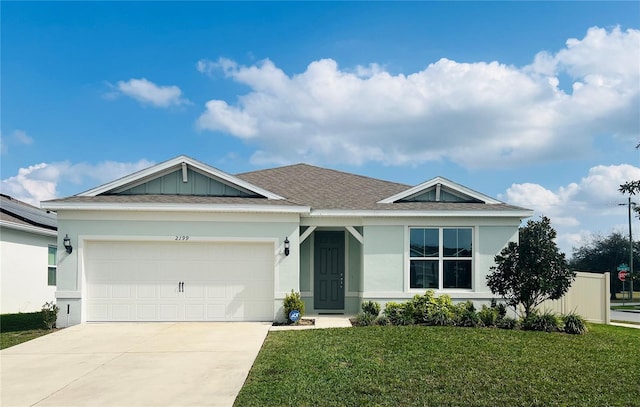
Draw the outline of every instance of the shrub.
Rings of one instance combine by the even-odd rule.
[[[388,302],[385,306],[384,314],[386,315],[389,321],[393,325],[410,325],[414,323],[414,315],[413,317],[414,309],[413,304],[409,302],[402,303],[402,304],[394,302]]]
[[[427,290],[424,295],[416,295],[408,302],[411,302],[413,307],[413,315],[414,323],[428,323],[428,315],[431,309],[434,305],[435,299],[433,290]]]
[[[501,329],[516,329],[518,325],[518,321],[514,318],[508,317],[504,317],[499,319],[496,321],[496,327],[497,327]]]
[[[455,320],[453,312],[449,309],[445,307],[437,307],[430,312],[428,316],[428,324],[432,325],[441,326],[449,326],[454,325]]]
[[[453,303],[450,297],[446,294],[436,298],[432,298],[429,302],[429,307],[427,307],[425,321],[428,325],[449,326],[454,325],[457,318],[457,308]]]
[[[283,302],[283,306],[286,319],[288,323],[294,322],[289,319],[289,313],[294,310],[299,310],[301,318],[304,314],[305,306],[301,298],[300,293],[292,291],[291,289],[291,293],[286,295]]]
[[[564,324],[564,331],[569,334],[584,334],[588,331],[586,325],[585,320],[579,315],[574,312],[567,314],[562,316],[562,320]]]
[[[382,314],[377,317],[374,322],[375,325],[383,326],[387,326],[391,324],[390,323],[389,319],[386,315]]]
[[[370,326],[375,324],[376,318],[375,316],[369,313],[365,312],[360,312],[356,317],[354,323],[355,326]]]
[[[522,321],[522,329],[527,330],[542,331],[546,332],[559,331],[559,322],[558,318],[554,312],[546,311],[541,314],[536,310],[529,313]]]
[[[495,326],[499,318],[499,310],[495,307],[488,307],[484,304],[481,309],[478,313],[478,316],[484,326],[491,327]]]
[[[42,306],[41,313],[44,324],[48,329],[53,329],[56,325],[57,316],[59,308],[52,300],[51,302],[47,302]]]
[[[458,311],[457,325],[465,327],[476,327],[481,325],[481,320],[478,314],[476,313],[474,304],[470,301],[465,302],[458,305],[459,313]]]
[[[496,310],[497,314],[497,318],[500,319],[504,318],[506,316],[507,308],[506,304],[504,303],[497,303],[496,299],[492,297],[490,305],[490,308]]]
[[[378,303],[374,301],[367,301],[362,303],[361,308],[364,313],[372,316],[377,317],[380,313],[381,308],[379,303]]]

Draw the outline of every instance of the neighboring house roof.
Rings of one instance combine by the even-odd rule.
[[[57,225],[56,214],[45,211],[4,194],[0,194],[0,226],[47,235],[56,235]]]
[[[462,215],[527,217],[533,215],[530,210],[506,204],[441,177],[437,177],[415,187],[407,185],[305,164],[299,164],[238,174],[233,176],[185,156],[180,156],[173,159],[72,197],[45,202],[42,207],[53,209],[85,209],[142,210],[156,209],[169,210],[196,210],[293,212],[315,216],[419,216],[431,214],[458,216]],[[205,189],[199,189],[203,195],[194,195],[194,189],[185,187],[185,192],[181,194],[163,193],[158,180],[162,177],[168,177],[166,182],[175,190],[175,183],[188,183],[187,168],[195,168],[199,177],[205,176],[222,183],[237,196],[206,195]],[[443,196],[449,199],[440,199],[441,187]],[[197,179],[190,182],[203,182]],[[154,187],[147,188],[153,182]]]

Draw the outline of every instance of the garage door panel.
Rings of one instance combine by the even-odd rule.
[[[179,307],[177,303],[170,304],[166,303],[158,304],[158,314],[159,320],[170,321],[180,320],[179,315],[180,317]]]
[[[184,290],[183,294],[186,299],[201,299],[206,298],[205,293],[206,287],[203,282],[199,281],[186,281],[184,285]]]
[[[159,285],[159,299],[177,299],[179,294],[178,289],[178,282],[170,282],[172,283],[164,282],[160,282]]]
[[[99,285],[95,284],[93,285],[89,285],[87,290],[87,294],[89,298],[94,299],[106,299],[110,298],[109,291],[109,286],[107,285],[101,284]]]
[[[108,320],[110,317],[109,308],[108,304],[93,304],[93,306],[89,307],[88,312],[87,318],[91,320],[95,320],[99,321]]]
[[[134,320],[132,310],[132,306],[128,304],[121,304],[115,303],[117,304],[112,304],[108,306],[110,309],[110,319],[120,321],[130,321]]]
[[[157,293],[158,287],[154,285],[146,284],[135,284],[136,299],[154,299],[158,297]]]
[[[117,299],[130,299],[132,294],[132,288],[130,285],[122,284],[116,284],[110,286],[111,292],[110,298]]]
[[[136,306],[136,319],[140,321],[154,321],[158,320],[157,309],[158,305],[154,304],[138,303]]]
[[[191,304],[187,303],[185,306],[185,320],[194,321],[201,321],[205,320],[205,304],[201,303],[195,304]]]
[[[226,287],[223,285],[213,285],[209,284],[208,286],[207,284],[207,298],[214,299],[222,299],[226,298]]]
[[[218,321],[251,320],[271,320],[273,316],[273,282],[274,252],[272,244],[253,243],[147,242],[87,242],[85,254],[85,275],[87,283],[87,320],[92,321],[158,321],[205,320]],[[177,284],[184,281],[184,291],[179,290]]]

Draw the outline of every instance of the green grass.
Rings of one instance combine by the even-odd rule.
[[[33,339],[43,335],[45,335],[54,331],[46,329],[40,312],[32,313],[4,314],[0,315],[0,349],[4,349]]]
[[[640,406],[640,331],[629,328],[589,324],[589,334],[579,336],[535,332],[445,327],[376,327],[297,331],[276,331],[269,334],[245,384],[235,402],[235,406],[488,406]]]

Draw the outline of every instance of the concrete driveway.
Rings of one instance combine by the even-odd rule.
[[[110,406],[231,406],[241,388],[270,327],[270,323],[210,323],[114,323],[77,325],[43,337],[0,351],[0,406]]]

